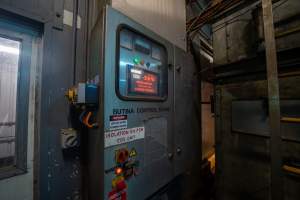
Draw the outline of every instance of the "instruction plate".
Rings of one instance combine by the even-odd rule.
[[[119,130],[105,132],[105,148],[112,146],[126,143],[137,140],[142,139],[145,137],[145,128],[143,127],[134,127],[136,128],[132,128]]]

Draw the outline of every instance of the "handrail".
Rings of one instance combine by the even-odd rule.
[[[281,122],[289,122],[296,123],[300,123],[300,118],[294,117],[281,117]]]
[[[295,174],[300,175],[300,168],[295,167],[287,165],[284,165],[283,168],[285,171]]]

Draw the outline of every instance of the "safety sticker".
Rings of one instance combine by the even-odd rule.
[[[126,200],[127,198],[126,190],[121,190],[123,191],[118,192],[114,190],[112,190],[108,195],[109,200]]]
[[[136,149],[134,148],[132,148],[129,154],[130,159],[132,157],[136,157],[137,155]]]
[[[112,146],[126,143],[137,140],[142,139],[145,137],[145,128],[143,127],[136,127],[134,128],[118,130],[111,131],[105,132],[105,148],[108,147]]]
[[[110,122],[109,127],[110,125],[110,130],[126,129],[127,127],[127,115],[111,115],[110,118]]]

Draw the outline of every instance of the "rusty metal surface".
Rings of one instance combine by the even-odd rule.
[[[215,151],[215,120],[213,111],[212,106],[214,106],[211,102],[211,97],[213,94],[214,88],[213,84],[206,82],[203,81],[201,84],[201,117],[202,141],[202,159],[204,159],[210,157]]]

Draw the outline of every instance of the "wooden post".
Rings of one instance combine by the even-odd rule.
[[[280,127],[280,104],[279,85],[278,80],[277,59],[275,39],[273,19],[272,0],[262,0],[263,19],[266,54],[267,73],[268,91],[269,112],[270,132],[270,146],[271,168],[271,181],[270,200],[283,200],[283,183],[282,160],[282,151]]]

